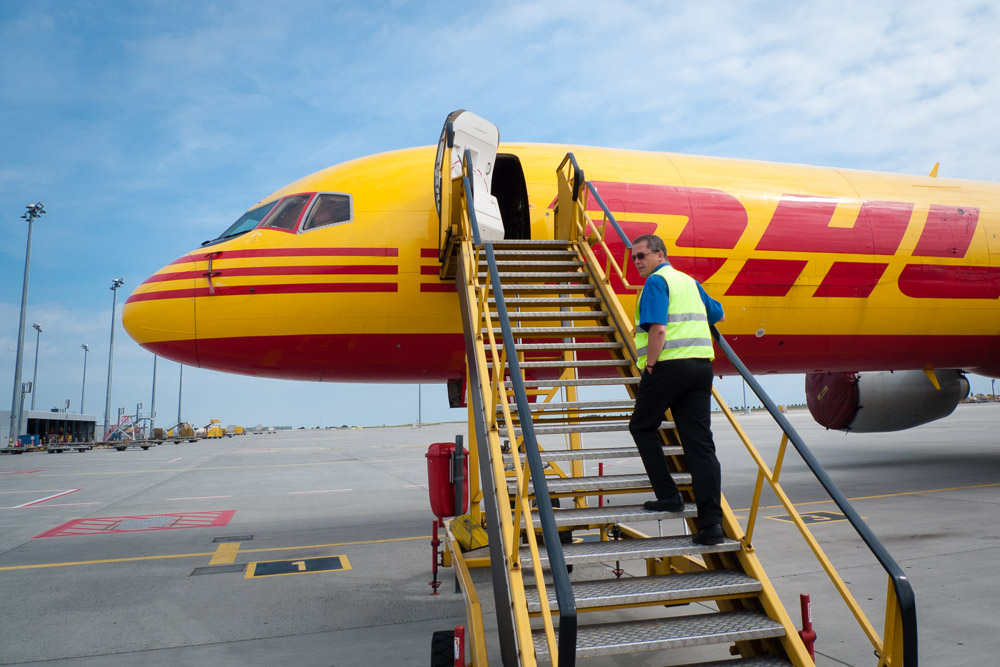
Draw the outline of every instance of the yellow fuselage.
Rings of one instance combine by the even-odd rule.
[[[499,150],[520,159],[528,192],[531,238],[552,239],[556,165],[571,150],[630,238],[652,232],[664,238],[672,264],[701,280],[708,293],[723,303],[727,319],[719,327],[755,372],[795,372],[957,368],[1000,376],[997,346],[1000,329],[1000,186],[990,183],[679,155],[560,145],[504,145]],[[438,279],[438,220],[433,196],[434,147],[423,147],[381,154],[333,166],[304,178],[261,200],[261,204],[298,193],[343,193],[351,196],[351,221],[303,231],[259,227],[230,240],[199,248],[156,272],[131,295],[122,314],[127,331],[144,348],[184,363],[242,374],[309,380],[427,382],[460,378],[464,372],[464,350],[458,300],[453,284]],[[635,292],[618,285],[626,313],[634,307]],[[630,283],[642,282],[631,268]]]

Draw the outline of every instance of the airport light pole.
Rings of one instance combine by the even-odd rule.
[[[148,437],[152,439],[155,423],[156,390],[156,384],[157,362],[158,356],[154,354],[152,388],[149,429]]]
[[[107,435],[109,427],[110,415],[110,408],[112,387],[113,355],[115,331],[115,317],[117,289],[124,284],[124,278],[118,278],[113,280],[110,288],[113,293],[113,305],[111,317],[111,327],[109,351],[109,361],[107,381],[106,406],[104,416],[104,424],[105,436]]]
[[[32,326],[36,331],[36,345],[33,378],[32,384],[31,403],[30,410],[35,411],[37,380],[38,361],[40,341],[40,334],[43,330],[42,325],[38,323],[34,323]]]
[[[178,395],[178,403],[177,420],[178,428],[182,421],[182,401],[183,379],[183,369],[184,365],[180,364],[179,386]]]
[[[80,414],[84,414],[84,404],[86,380],[87,362],[87,356],[89,352],[89,344],[81,344],[81,347],[84,351],[84,355],[83,376],[81,394],[81,409]]]
[[[28,290],[30,255],[33,221],[45,213],[44,204],[40,202],[27,205],[27,211],[20,217],[28,221],[28,229],[23,283],[17,346],[10,424],[10,433],[8,445],[12,444],[17,436],[21,434],[22,412],[19,397],[22,388],[21,383],[26,312]]]

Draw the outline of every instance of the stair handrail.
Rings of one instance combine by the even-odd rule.
[[[473,166],[471,150],[467,147],[464,152],[463,161],[463,185],[465,197],[467,204],[466,208],[469,218],[473,240],[475,247],[481,248],[483,244],[480,233],[475,210],[473,194],[474,191],[470,179],[470,172]]]
[[[605,273],[610,275],[612,268],[627,289],[635,289],[639,287],[629,284],[626,273],[632,248],[632,243],[603,199],[593,182],[586,180],[584,172],[573,153],[569,151],[555,171],[565,178],[564,169],[567,163],[572,167],[571,205],[573,209],[571,216],[572,223],[569,231],[573,233],[569,239],[586,238],[591,246],[600,245],[604,250],[607,259]],[[618,263],[606,242],[606,222],[611,222],[612,227],[623,244],[625,249],[621,264]],[[586,209],[586,201],[581,195],[585,187],[588,194],[594,197],[604,214],[604,224],[599,225],[593,221]],[[592,228],[598,237],[592,241],[588,238],[588,227]]]
[[[712,335],[719,347],[752,390],[798,452],[803,461],[844,515],[888,575],[896,600],[902,632],[903,667],[918,667],[918,647],[915,596],[911,583],[899,565],[854,508],[788,420],[714,325],[711,325]],[[889,650],[888,641],[884,650]]]
[[[482,243],[476,219],[473,191],[469,176],[472,164],[471,150],[465,149],[463,164],[463,182],[466,207],[475,247],[483,249],[485,253],[508,365],[510,377],[520,420],[523,444],[535,492],[538,519],[540,523],[553,579],[560,619],[558,643],[558,667],[573,667],[575,663],[577,628],[577,610],[557,527],[531,416],[530,407],[517,356],[508,352],[516,349],[509,316],[507,311],[492,242]],[[544,577],[538,577],[538,585],[544,589]],[[525,526],[528,531],[534,530],[531,526]]]
[[[534,429],[526,390],[517,355],[507,353],[509,374],[517,406],[524,448],[535,493],[538,519],[540,523],[554,583],[560,618],[558,645],[558,666],[569,667],[575,666],[575,656],[577,629],[577,612],[575,599],[569,579],[541,457]],[[505,350],[516,350],[512,329],[503,294],[492,242],[486,242],[484,248]],[[538,581],[540,586],[544,586],[544,581]],[[534,528],[526,526],[529,531]]]

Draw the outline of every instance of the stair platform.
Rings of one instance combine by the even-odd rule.
[[[779,637],[785,634],[784,627],[760,612],[746,610],[742,611],[712,613],[681,617],[579,626],[577,637],[577,658],[584,658],[715,644],[730,643],[738,641]],[[548,648],[543,631],[534,631],[533,636],[536,657],[540,660],[548,660]]]
[[[721,543],[716,545],[696,545],[690,535],[672,536],[602,542],[591,542],[563,545],[565,564],[594,563],[664,557],[700,555],[706,553],[720,553],[740,551],[742,545],[739,541],[727,538]],[[525,547],[518,550],[523,565],[527,566],[532,561],[529,548]],[[549,566],[548,555],[544,549],[540,549],[539,557],[543,566]]]
[[[744,574],[731,570],[716,570],[703,572],[637,577],[627,577],[573,582],[573,590],[577,608],[581,610],[605,607],[642,604],[647,605],[660,603],[757,594],[762,590],[761,582]],[[538,590],[535,585],[525,585],[529,613],[541,612]],[[546,589],[550,608],[554,611],[558,609],[554,588],[547,584]]]

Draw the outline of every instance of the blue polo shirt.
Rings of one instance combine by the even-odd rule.
[[[665,279],[652,273],[647,279],[640,298],[640,328],[648,332],[650,325],[655,324],[662,324],[666,326],[669,301],[669,290]],[[696,281],[701,298],[704,303],[709,324],[716,324],[723,316],[724,312],[720,303],[709,296],[701,285]],[[664,262],[656,267],[655,272],[664,266],[668,266],[670,262]]]

